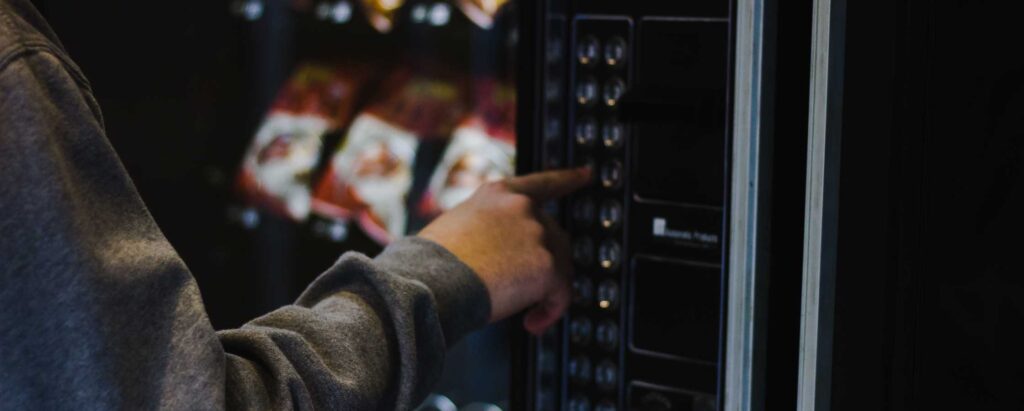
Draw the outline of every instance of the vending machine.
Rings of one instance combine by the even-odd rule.
[[[237,198],[229,214],[259,252],[241,253],[271,286],[269,296],[284,305],[343,249],[374,253],[397,237],[413,234],[437,215],[458,204],[483,183],[522,173],[584,165],[594,169],[594,182],[565,199],[541,206],[571,234],[574,269],[572,306],[560,323],[541,336],[526,336],[517,317],[471,334],[448,351],[444,375],[421,410],[564,410],[568,411],[756,409],[753,404],[792,404],[789,395],[765,394],[769,379],[780,392],[794,391],[801,238],[766,223],[802,225],[805,138],[774,141],[774,134],[806,135],[807,32],[782,28],[781,20],[811,9],[755,1],[705,0],[684,2],[539,0],[533,1],[361,0],[267,2],[254,0],[233,2],[232,9],[252,26],[250,52],[260,64],[253,81],[266,97],[232,184]],[[769,345],[776,354],[769,367],[763,354]],[[796,64],[774,58],[787,53],[798,56]],[[776,94],[776,83],[793,87]]]

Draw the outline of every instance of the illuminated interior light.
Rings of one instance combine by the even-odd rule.
[[[422,23],[426,21],[427,15],[427,6],[423,4],[419,4],[414,6],[411,12],[411,18],[414,23]]]
[[[252,0],[245,3],[242,8],[242,12],[245,19],[249,21],[254,21],[259,19],[263,14],[264,8],[262,2],[256,0]]]
[[[326,20],[331,16],[332,6],[327,2],[322,2],[317,4],[314,12],[316,17],[321,20]]]
[[[351,20],[353,10],[352,6],[349,2],[345,1],[341,1],[334,5],[331,11],[331,18],[334,23],[341,24],[345,23]]]
[[[450,19],[450,15],[451,11],[448,5],[444,3],[435,3],[431,8],[429,15],[429,21],[431,25],[436,26],[443,26],[447,24]]]

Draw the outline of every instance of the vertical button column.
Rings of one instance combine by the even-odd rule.
[[[573,303],[568,315],[566,366],[569,392],[564,393],[569,409],[596,409],[614,411],[621,405],[621,375],[625,367],[620,363],[623,298],[623,269],[627,251],[625,247],[626,189],[628,184],[625,150],[629,129],[618,117],[620,100],[629,88],[632,23],[627,17],[608,16],[576,18],[574,28],[571,92],[568,145],[571,163],[592,167],[594,183],[574,195],[566,205],[573,215],[567,219],[572,237],[575,268]]]

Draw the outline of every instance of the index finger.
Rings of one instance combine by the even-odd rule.
[[[578,168],[547,171],[509,178],[506,183],[510,190],[526,195],[537,201],[543,201],[556,199],[586,186],[591,181],[591,170],[585,166]]]

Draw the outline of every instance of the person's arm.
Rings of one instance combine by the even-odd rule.
[[[424,230],[423,237],[399,240],[375,259],[348,253],[314,282],[295,304],[275,311],[234,330],[214,332],[204,311],[194,280],[147,212],[106,139],[96,106],[84,83],[66,72],[63,62],[45,50],[29,50],[0,65],[0,256],[0,408],[193,409],[407,409],[416,405],[439,374],[445,348],[472,329],[545,300],[528,318],[534,332],[560,316],[567,291],[564,277],[554,275],[564,259],[564,238],[552,227],[538,224],[531,198],[513,191],[544,197],[544,179],[520,179],[492,185]],[[557,178],[566,188],[586,181],[586,173],[565,172]],[[487,227],[481,219],[500,218],[506,225]]]

